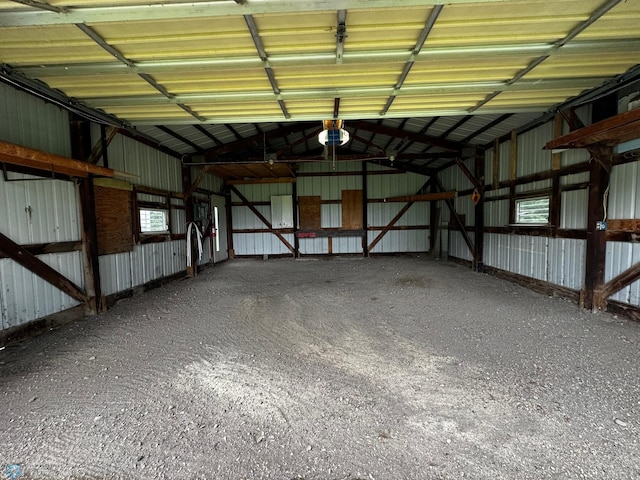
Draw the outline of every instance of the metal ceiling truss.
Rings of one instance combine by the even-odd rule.
[[[554,43],[549,50],[549,51],[535,59],[525,68],[520,71],[511,79],[506,82],[505,86],[508,87],[513,85],[549,58],[552,54],[552,52],[557,51],[564,47],[578,35],[617,5],[624,0],[608,0],[599,8],[586,20],[574,28],[562,39]],[[498,96],[502,92],[497,89],[469,111],[474,112],[482,107]]]
[[[396,97],[397,93],[402,87],[425,42],[443,8],[443,5],[435,5],[431,12],[421,33],[406,63],[400,76],[393,89],[393,93],[389,97],[385,105],[380,113],[380,116],[385,116]]]
[[[85,23],[89,24],[122,22],[169,20],[220,17],[243,15],[277,14],[315,12],[342,10],[375,9],[389,7],[397,7],[397,1],[390,0],[278,0],[243,2],[211,0],[213,1],[196,1],[185,3],[179,1],[150,4],[97,7],[70,7],[62,13],[42,10],[26,11],[8,11],[0,16],[0,26],[11,27],[53,25]],[[448,0],[447,4],[488,3],[502,2],[505,0]],[[403,6],[425,6],[425,0],[403,0]]]

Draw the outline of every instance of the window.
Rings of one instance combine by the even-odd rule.
[[[515,219],[516,223],[527,224],[549,224],[549,196],[543,197],[529,198],[515,201]]]
[[[140,223],[141,233],[168,233],[168,210],[150,209],[140,209]]]

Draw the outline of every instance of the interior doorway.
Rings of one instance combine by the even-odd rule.
[[[214,263],[218,263],[227,259],[228,259],[227,225],[225,198],[217,195],[212,195],[211,200],[213,221],[211,243]]]

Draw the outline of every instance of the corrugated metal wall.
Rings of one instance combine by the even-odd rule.
[[[54,242],[80,241],[78,196],[76,184],[69,181],[50,180],[9,172],[9,182],[0,177],[0,200],[2,204],[2,215],[0,219],[0,231],[15,242],[23,245]],[[70,144],[69,121],[67,112],[4,84],[0,83],[0,140],[51,152],[63,156],[70,156]],[[0,259],[0,313],[2,329],[13,327],[78,305],[77,301],[9,259]],[[67,253],[40,255],[40,259],[79,285],[83,287],[83,274],[81,254],[77,251]]]
[[[608,219],[627,219],[640,218],[640,166],[638,162],[613,167],[611,174],[608,201]],[[609,280],[640,261],[640,244],[635,243],[607,242],[605,281]],[[612,296],[612,299],[635,305],[640,305],[640,281],[636,281]]]
[[[321,196],[323,201],[340,201],[343,190],[362,190],[361,162],[338,162],[334,171],[329,163],[302,163],[299,173],[303,175],[297,179],[297,192],[299,196]],[[426,227],[421,229],[389,231],[375,247],[371,253],[428,251],[429,245],[429,203],[419,202],[413,205],[398,222],[397,226]],[[416,194],[428,179],[424,175],[409,174],[369,175],[367,181],[369,199],[381,199],[396,196]],[[234,247],[236,255],[266,255],[291,254],[285,245],[272,233],[234,233]],[[272,195],[292,195],[292,184],[265,184],[261,185],[237,185],[238,190],[251,202],[269,202]],[[369,203],[368,208],[368,224],[372,227],[385,227],[403,206],[403,203]],[[238,230],[267,228],[247,206],[233,206],[233,228]],[[334,237],[332,241],[332,252],[336,254],[357,254],[362,252],[362,241],[360,237]],[[340,228],[342,224],[341,205],[337,203],[321,205],[321,228]],[[301,254],[329,254],[328,238],[300,238],[299,243]],[[271,205],[257,205],[256,209],[271,222]],[[367,232],[369,244],[379,234],[379,230]],[[388,170],[388,168],[370,164],[369,171]],[[284,234],[286,240],[293,244],[295,238],[290,234]],[[333,172],[353,172],[353,175],[333,175]],[[238,203],[239,199],[233,194],[233,201]],[[304,176],[304,174],[320,174],[317,176]]]

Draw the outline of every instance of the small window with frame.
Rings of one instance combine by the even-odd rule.
[[[159,209],[139,208],[140,218],[140,230],[142,234],[156,234],[169,233],[168,210]]]
[[[519,199],[515,201],[515,224],[536,225],[549,225],[550,200],[550,196],[538,196],[538,197]]]

